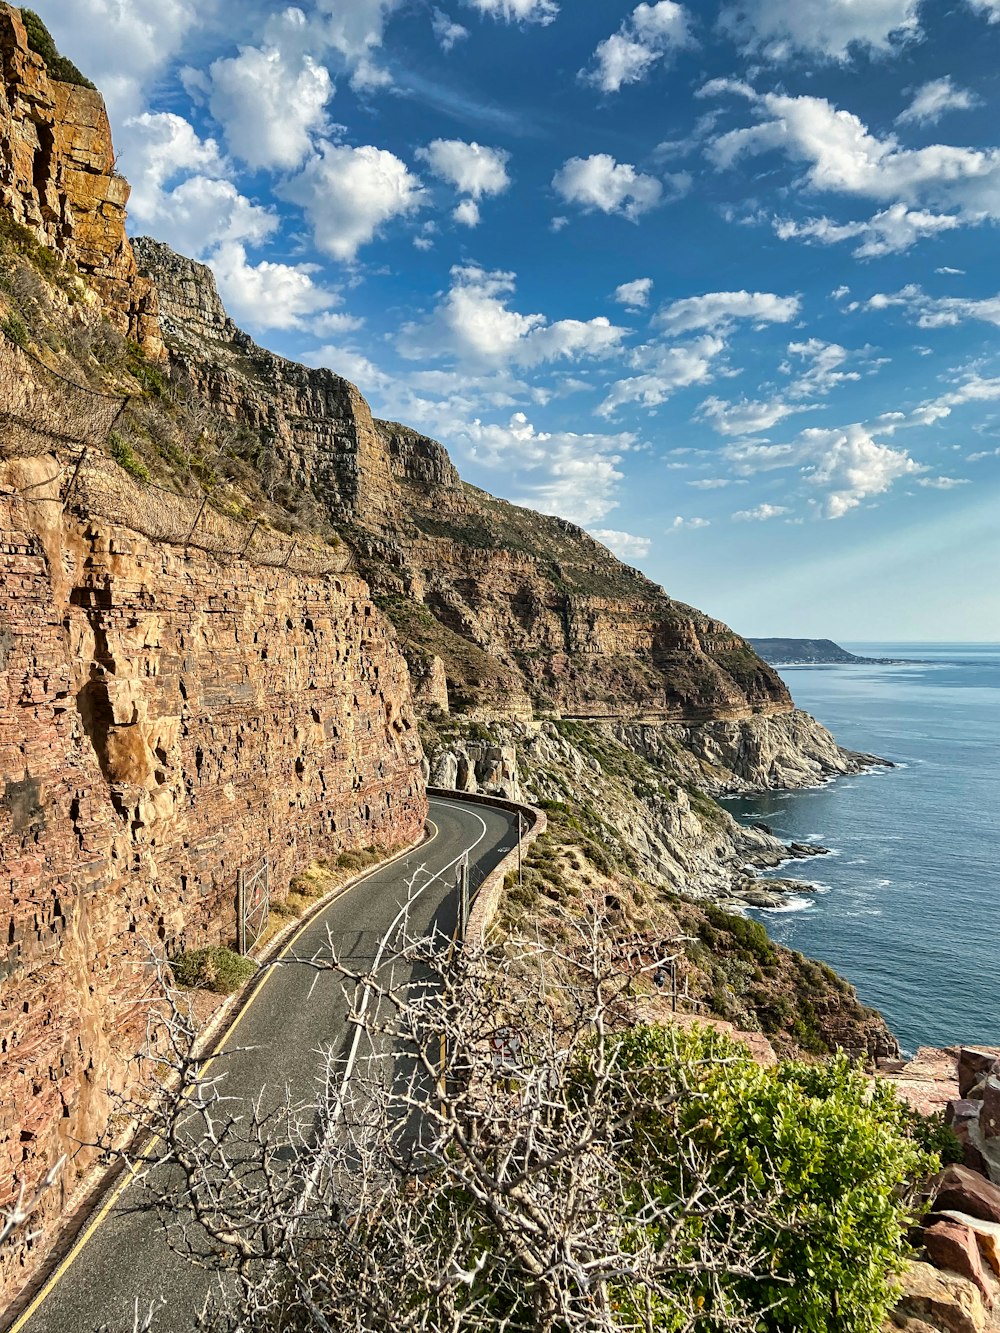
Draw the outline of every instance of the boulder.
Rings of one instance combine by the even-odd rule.
[[[893,1317],[897,1327],[906,1327],[906,1319],[926,1320],[932,1327],[952,1333],[983,1333],[986,1328],[986,1313],[980,1293],[974,1284],[959,1275],[940,1272],[929,1264],[919,1262],[909,1265],[903,1276],[903,1292]]]
[[[968,1214],[953,1210],[948,1210],[936,1215],[948,1219],[966,1227],[975,1234],[980,1249],[985,1260],[996,1276],[1000,1280],[1000,1224],[983,1221]]]
[[[1000,1051],[996,1048],[962,1047],[959,1052],[958,1067],[959,1091],[962,1098],[967,1097],[969,1093],[986,1075],[993,1073],[999,1063]]]
[[[980,1102],[968,1098],[950,1099],[945,1109],[945,1123],[950,1126],[958,1132],[960,1126],[967,1125],[970,1120],[978,1119],[981,1107]]]
[[[995,1074],[988,1076],[986,1081],[982,1101],[982,1107],[979,1117],[979,1126],[980,1132],[984,1139],[1000,1138],[1000,1077]]]
[[[947,1219],[936,1222],[925,1230],[923,1240],[928,1257],[935,1267],[957,1273],[974,1284],[979,1291],[987,1308],[992,1306],[992,1296],[983,1271],[982,1260],[976,1235],[968,1226]]]
[[[967,1213],[984,1221],[1000,1223],[1000,1187],[963,1165],[949,1165],[937,1178],[934,1187],[934,1207],[936,1211],[953,1210]]]

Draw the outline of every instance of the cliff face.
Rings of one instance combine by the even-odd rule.
[[[17,9],[0,2],[0,209],[5,217],[27,229],[37,240],[77,266],[99,291],[110,321],[154,358],[162,357],[154,286],[139,274],[125,230],[129,183],[116,172],[111,132],[103,99],[97,90],[51,79],[42,58],[29,49],[26,32]]]
[[[408,656],[423,679],[446,677],[451,700],[473,715],[527,717],[537,710],[594,718],[690,721],[745,718],[791,711],[791,700],[779,677],[728,627],[676,601],[573,524],[510,505],[462,482],[441,445],[399,424],[373,420],[368,405],[352,385],[327,370],[310,370],[260,349],[226,317],[209,270],[143,238],[135,243],[141,269],[156,285],[171,357],[220,411],[269,440],[276,469],[316,495],[352,544],[372,588],[400,630]]]
[[[376,844],[412,842],[420,835],[427,807],[405,663],[359,577],[313,579],[153,543],[130,530],[61,512],[57,458],[0,461],[0,906],[0,995],[5,1029],[0,1147],[0,1201],[16,1195],[16,1180],[33,1181],[59,1155],[93,1139],[107,1110],[106,1087],[120,1088],[129,1077],[128,1063],[142,1043],[151,986],[150,953],[232,941],[237,873],[269,859],[273,892],[282,897],[292,876],[317,858]]]

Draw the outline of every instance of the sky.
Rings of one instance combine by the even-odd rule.
[[[1000,0],[599,0],[303,0],[296,8],[257,0],[33,0],[61,47],[106,94],[121,169],[133,184],[129,225],[211,265],[231,315],[268,348],[354,380],[380,416],[402,421],[444,442],[465,479],[509,500],[575,520],[678,597],[750,634],[893,640],[1000,640],[1000,118]]]

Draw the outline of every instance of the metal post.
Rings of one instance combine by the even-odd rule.
[[[470,913],[469,870],[468,860],[466,856],[459,864],[460,927],[461,938],[464,940],[467,932]]]
[[[677,1009],[677,968],[676,959],[671,959],[671,984],[672,1006],[672,1011],[676,1013]]]
[[[517,844],[518,860],[518,879],[519,889],[523,887],[522,860],[522,816],[519,810],[518,815]]]
[[[292,555],[296,548],[297,544],[297,540],[292,542],[286,558],[281,567],[282,569],[287,568]]]
[[[190,530],[184,543],[185,548],[189,544],[197,526],[207,505],[208,499],[206,495],[203,500]]]
[[[85,446],[78,459],[69,483],[63,496],[63,509],[65,509],[66,504],[71,493],[75,485],[87,454],[89,450],[89,446]]]
[[[244,870],[240,869],[237,873],[237,954],[246,955],[246,924],[245,911],[246,907]]]
[[[255,521],[252,526],[249,536],[245,544],[240,553],[240,558],[245,556],[252,542],[254,536],[259,526],[259,521]]]

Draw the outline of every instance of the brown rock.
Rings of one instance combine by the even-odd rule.
[[[981,1111],[979,1117],[979,1129],[984,1139],[992,1139],[1000,1137],[1000,1077],[994,1074],[987,1078],[983,1094]]]
[[[1000,1048],[980,1047],[961,1047],[959,1054],[958,1068],[959,1092],[963,1099],[985,1076],[993,1071],[1000,1058]]]
[[[952,1210],[945,1210],[935,1216],[942,1216],[963,1226],[974,1232],[985,1260],[996,1276],[1000,1279],[1000,1224],[983,1221],[968,1214]]]
[[[925,1250],[931,1262],[937,1268],[955,1272],[974,1283],[988,1308],[992,1305],[992,1298],[985,1279],[977,1238],[970,1228],[950,1220],[936,1222],[925,1230],[923,1238]]]
[[[1000,1187],[963,1165],[949,1165],[937,1178],[934,1188],[934,1207],[938,1210],[957,1210],[989,1222],[1000,1223]]]
[[[907,1327],[899,1319],[923,1319],[934,1328],[952,1333],[985,1333],[987,1315],[977,1286],[960,1276],[941,1272],[927,1263],[917,1262],[908,1266],[903,1276],[903,1295],[898,1303],[893,1318],[898,1327]]]

